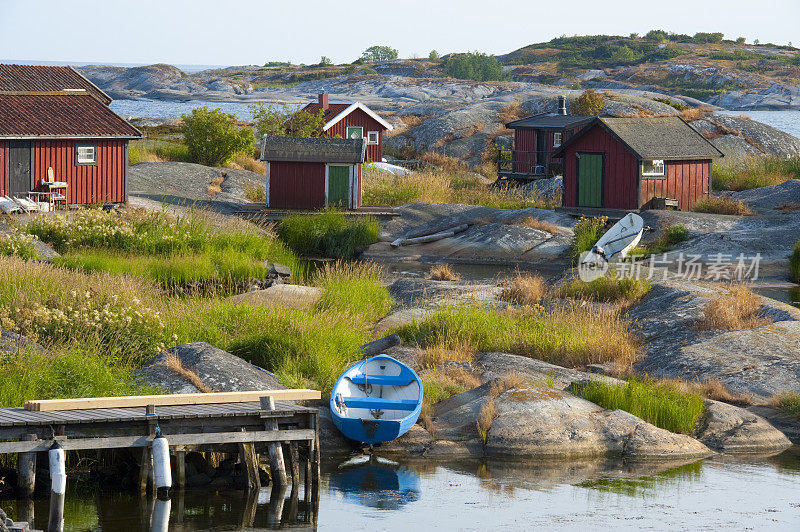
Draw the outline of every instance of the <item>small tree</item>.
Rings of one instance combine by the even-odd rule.
[[[746,38],[744,37],[738,37],[735,42],[738,44],[745,44],[746,40]]]
[[[428,59],[432,61],[438,61],[440,58],[439,52],[434,49],[429,54]]]
[[[190,160],[208,166],[217,166],[225,164],[236,154],[251,151],[253,147],[253,131],[249,128],[238,128],[235,115],[225,113],[220,109],[211,110],[207,107],[200,107],[192,110],[191,114],[181,115],[184,123],[182,130],[189,154]]]
[[[756,39],[752,42],[756,45],[760,44],[760,40],[758,39]]]
[[[658,42],[663,42],[668,40],[669,36],[667,32],[663,30],[650,30],[645,36],[646,40]]]
[[[398,59],[398,51],[395,49],[388,46],[375,45],[366,49],[362,54],[361,59],[366,62],[377,62]]]
[[[266,106],[262,104],[251,105],[251,111],[255,124],[256,131],[259,137],[266,135],[275,135],[301,137],[320,137],[324,136],[323,128],[325,123],[324,110],[314,113],[304,110],[298,106],[293,109],[283,108],[276,106]]]
[[[507,77],[503,71],[501,66],[495,57],[479,52],[472,52],[464,54],[451,55],[446,63],[445,70],[448,76],[461,79],[469,79],[479,81],[496,81],[505,79]]]
[[[572,114],[577,115],[597,115],[601,113],[604,107],[605,97],[601,94],[592,89],[587,89],[575,100],[571,103],[570,108]]]
[[[325,66],[332,65],[332,61],[329,57],[323,56],[321,56],[321,59],[319,63],[320,66]]]

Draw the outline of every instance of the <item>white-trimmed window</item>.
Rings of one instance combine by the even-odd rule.
[[[76,147],[76,164],[81,165],[90,165],[97,164],[97,147],[92,144],[78,144]]]
[[[644,160],[642,163],[642,176],[665,176],[665,167],[664,160]]]
[[[379,132],[377,131],[368,131],[367,136],[367,144],[371,145],[375,145],[379,144]]]
[[[359,126],[348,126],[346,129],[346,135],[348,139],[359,139],[363,138],[363,127]]]
[[[556,148],[561,146],[562,142],[562,133],[560,132],[554,132],[553,135],[553,147]]]

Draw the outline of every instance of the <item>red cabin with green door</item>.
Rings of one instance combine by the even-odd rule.
[[[575,209],[609,209],[636,210],[669,206],[689,211],[695,203],[710,194],[712,161],[724,155],[681,118],[674,116],[649,118],[595,118],[552,154],[563,158],[563,207]]]
[[[361,102],[330,102],[328,93],[319,93],[318,101],[307,104],[302,110],[315,114],[322,110],[325,122],[323,130],[328,138],[365,139],[367,144],[366,161],[381,162],[383,158],[382,148],[385,132],[394,129],[391,125]]]
[[[266,205],[271,208],[290,209],[321,209],[331,207],[346,209],[358,209],[361,205],[362,169],[367,147],[366,140],[361,138],[351,139],[306,138],[275,136],[263,136],[261,158],[266,164]]]

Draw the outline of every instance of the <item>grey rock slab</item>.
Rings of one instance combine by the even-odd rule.
[[[776,208],[784,204],[791,203],[795,203],[800,204],[800,179],[792,179],[780,184],[757,188],[733,193],[731,195],[733,199],[740,200],[754,210],[764,214],[775,214]]]
[[[167,367],[166,358],[168,354],[177,356],[184,368],[196,374],[204,384],[216,392],[227,392],[284,389],[273,374],[261,369],[234,355],[203,342],[194,342],[176,346],[155,356],[134,372],[135,377],[168,393],[195,393],[199,391],[190,381]]]
[[[389,291],[396,303],[405,307],[419,308],[421,304],[427,308],[453,304],[477,303],[482,304],[495,303],[502,288],[492,284],[486,284],[457,281],[438,281],[427,279],[421,279],[399,278],[389,286]]]
[[[422,322],[431,311],[428,309],[417,307],[401,308],[392,312],[377,323],[374,328],[375,332],[386,332],[409,324]]]
[[[702,456],[713,454],[706,446],[689,436],[672,433],[654,426],[635,416],[620,410],[605,410],[591,402],[551,388],[529,386],[514,388],[503,393],[495,400],[497,415],[489,430],[486,448],[486,456],[528,456],[532,457],[549,456],[568,457],[573,456],[616,455],[642,458],[647,457],[685,457]]]
[[[246,304],[289,309],[310,309],[320,300],[323,292],[322,288],[299,285],[275,284],[265,289],[252,291],[230,296],[225,300],[232,304]]]
[[[481,372],[483,380],[490,380],[496,378],[501,378],[509,374],[523,377],[530,382],[542,385],[552,381],[553,388],[560,390],[566,389],[573,383],[589,379],[611,384],[620,383],[617,379],[596,373],[591,373],[567,368],[524,356],[498,352],[485,352],[476,355],[474,361],[475,369]]]
[[[790,439],[762,417],[745,409],[732,405],[710,400],[705,401],[706,410],[698,425],[695,437],[711,449],[729,452],[760,452],[786,449],[792,445]]]

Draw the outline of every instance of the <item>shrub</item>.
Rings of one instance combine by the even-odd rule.
[[[440,60],[440,55],[437,50],[432,50],[429,54],[428,59],[431,61],[436,61]]]
[[[642,247],[638,247],[628,253],[630,257],[643,258],[652,255],[662,254],[670,251],[673,247],[689,238],[689,231],[683,224],[676,224],[665,227],[658,239]]]
[[[596,381],[589,381],[581,384],[577,390],[578,394],[608,410],[620,409],[628,412],[656,426],[673,432],[690,434],[694,431],[697,421],[703,413],[705,408],[702,398],[696,394],[683,392],[667,382],[658,383],[651,380],[640,380],[632,379],[625,383],[612,385]]]
[[[455,272],[449,264],[442,264],[440,265],[435,265],[431,267],[429,275],[429,279],[441,281],[457,281],[461,279],[460,275]]]
[[[301,214],[286,216],[276,228],[282,241],[298,254],[305,256],[327,257],[337,259],[348,259],[353,257],[363,248],[377,241],[379,226],[377,222],[371,218],[349,221],[342,212],[327,211],[317,214]]]
[[[350,263],[338,262],[332,265],[327,264],[315,272],[312,280],[312,284],[325,290],[317,304],[317,309],[351,313],[368,322],[374,322],[386,315],[392,305],[392,300],[388,292],[381,282],[381,269],[373,263],[365,262],[358,262]]]
[[[246,170],[266,176],[266,164],[249,154],[241,153],[234,156],[232,160],[227,165],[229,168]],[[246,186],[251,185],[248,182]]]
[[[259,138],[265,135],[272,135],[302,137],[309,138],[325,136],[323,129],[326,122],[325,111],[321,109],[315,113],[305,110],[300,105],[292,109],[285,106],[271,106],[260,104],[253,104],[250,108],[255,124],[255,130]]]
[[[571,254],[573,263],[577,263],[582,252],[590,251],[594,245],[607,230],[608,218],[604,216],[592,218],[587,218],[582,216],[575,225],[573,243],[571,249]]]
[[[696,202],[692,208],[692,212],[709,213],[714,214],[747,216],[754,214],[742,201],[723,196],[709,196]]]
[[[776,407],[793,416],[800,419],[800,394],[793,392],[785,392],[780,394],[779,394],[773,398],[772,402]]]
[[[547,292],[547,286],[542,277],[538,275],[524,273],[517,271],[515,277],[511,278],[503,288],[499,295],[501,300],[523,305],[536,305],[544,298]]]
[[[626,278],[619,279],[612,276],[604,276],[588,282],[578,279],[574,280],[568,284],[562,286],[559,292],[559,296],[603,302],[619,302],[625,305],[631,305],[639,301],[651,288],[650,284],[645,280]]]
[[[361,60],[364,62],[377,62],[398,59],[398,51],[395,49],[388,46],[374,45],[362,52]]]
[[[253,146],[253,131],[249,128],[238,128],[235,115],[225,113],[220,109],[211,110],[207,107],[200,107],[192,110],[191,114],[181,115],[184,122],[182,130],[190,159],[195,162],[209,166],[224,165],[238,153],[251,151]]]
[[[479,52],[471,52],[471,53],[451,55],[445,63],[445,71],[448,76],[460,79],[467,79],[479,81],[498,81],[506,79],[507,75],[503,72],[502,67],[495,57]]]
[[[716,190],[729,190],[738,191],[780,184],[790,179],[800,179],[800,157],[789,158],[773,157],[752,157],[735,166],[714,165],[713,171],[712,184]]]
[[[605,105],[605,98],[603,94],[597,92],[593,89],[586,89],[578,98],[571,102],[570,107],[571,113],[575,115],[584,115],[588,116],[600,114],[603,110]]]
[[[790,259],[790,268],[789,276],[792,281],[796,283],[800,283],[800,240],[795,243],[794,249],[792,255]]]
[[[259,185],[248,183],[246,183],[245,188],[245,197],[249,200],[255,203],[266,203],[266,185]]]
[[[760,298],[754,294],[747,286],[739,285],[730,288],[726,294],[714,297],[707,302],[703,310],[703,316],[698,323],[698,329],[718,329],[741,330],[755,327],[765,324],[766,320],[758,315],[762,304]]]
[[[21,234],[0,234],[0,256],[15,256],[25,260],[35,260],[39,258],[38,254],[30,236]]]
[[[539,306],[504,310],[487,309],[476,304],[442,308],[421,322],[402,327],[397,331],[403,339],[425,348],[435,347],[472,352],[489,351],[499,351],[531,357],[566,366],[575,366],[598,362],[613,361],[625,367],[631,364],[636,352],[636,345],[627,323],[622,320],[618,312],[601,309],[590,309],[575,305],[566,304],[546,312]]]

